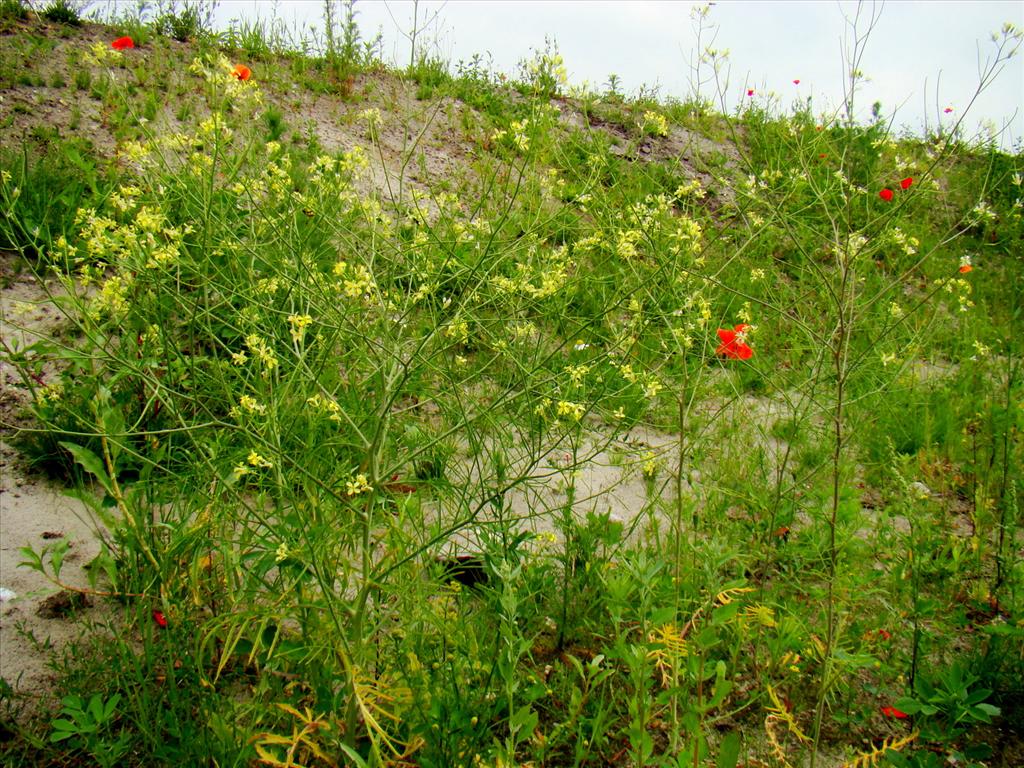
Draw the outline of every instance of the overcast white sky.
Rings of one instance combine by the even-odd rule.
[[[422,0],[418,8],[419,24],[434,19],[422,34],[431,51],[454,63],[476,54],[492,54],[495,68],[513,75],[519,61],[544,46],[545,36],[556,40],[573,83],[587,82],[602,91],[611,73],[617,74],[628,93],[644,85],[658,87],[660,95],[684,98],[690,94],[690,63],[695,41],[690,2],[545,0],[450,0],[446,3]],[[978,85],[978,64],[996,52],[990,37],[1008,21],[1024,29],[1024,3],[1017,0],[921,1],[899,0],[873,5],[880,14],[876,28],[868,40],[861,68],[868,79],[858,97],[858,116],[868,116],[873,101],[882,101],[884,116],[895,117],[894,127],[919,130],[925,120],[951,123],[963,115]],[[785,108],[796,98],[812,97],[816,114],[842,102],[843,70],[840,43],[846,28],[844,12],[852,19],[857,3],[831,0],[792,2],[735,0],[715,3],[707,20],[719,28],[714,47],[728,49],[731,72],[728,107],[733,109],[751,86],[761,100],[774,91]],[[1024,130],[1024,47],[976,102],[964,122],[968,135],[974,135],[982,119],[1009,128],[1001,145],[1019,149]],[[405,65],[410,50],[403,34],[412,28],[413,3],[407,0],[362,0],[356,3],[357,19],[364,39],[383,32],[385,57]],[[267,0],[222,0],[216,10],[215,24],[223,29],[233,18],[276,15],[291,28],[322,27],[323,0],[275,3]],[[872,3],[867,2],[861,14],[870,16]]]

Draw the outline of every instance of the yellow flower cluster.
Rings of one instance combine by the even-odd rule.
[[[124,58],[122,52],[114,49],[108,44],[101,41],[97,41],[90,46],[83,58],[87,64],[98,66],[104,66],[118,63]]]
[[[250,451],[247,460],[248,464],[254,467],[261,468],[271,468],[274,466],[272,462],[265,458],[255,451]]]
[[[129,186],[120,186],[116,192],[111,195],[110,199],[111,205],[121,213],[126,213],[137,204],[136,198],[143,193],[137,186],[127,185]]]
[[[468,323],[464,318],[456,317],[445,327],[444,332],[445,337],[457,344],[467,344],[469,337],[469,328]]]
[[[114,262],[118,256],[124,252],[125,246],[117,222],[110,218],[98,215],[93,209],[80,209],[76,213],[75,222],[79,227],[79,238],[82,242],[89,261],[101,259],[110,263]]]
[[[350,264],[342,259],[336,263],[333,269],[334,276],[342,278],[340,288],[346,297],[353,299],[363,298],[368,299],[372,294],[376,293],[377,287],[372,275],[368,268],[361,264]]]
[[[561,418],[566,418],[571,421],[577,422],[581,419],[585,412],[585,407],[581,404],[570,401],[561,400],[556,405],[556,417]]]
[[[706,193],[699,179],[694,178],[690,183],[679,186],[675,191],[674,196],[679,199],[684,199],[690,197],[698,199],[705,199]]]
[[[129,275],[113,275],[105,281],[99,293],[94,297],[90,307],[89,314],[95,321],[104,315],[116,318],[124,314],[129,307],[128,296],[134,284],[133,278]]]
[[[56,382],[36,389],[35,394],[38,405],[43,406],[49,404],[54,404],[60,402],[64,393],[64,385],[60,382]]]
[[[641,121],[641,130],[646,134],[660,136],[667,136],[669,131],[668,123],[665,116],[653,111],[649,110],[644,112]]]
[[[240,399],[239,403],[242,408],[249,413],[257,413],[262,414],[266,412],[266,407],[264,404],[260,404],[256,399],[248,395],[243,395]]]
[[[228,143],[232,140],[234,133],[226,124],[222,113],[218,112],[214,112],[208,117],[201,121],[198,127],[196,141],[202,145],[207,146],[224,143]]]
[[[297,343],[301,341],[305,334],[307,328],[312,324],[313,320],[310,315],[293,315],[288,315],[288,320],[290,327],[290,332],[292,340]]]
[[[370,492],[374,489],[368,482],[367,476],[363,473],[359,473],[346,482],[346,495],[351,496],[355,496],[364,493]]]
[[[274,352],[262,337],[254,333],[247,336],[245,340],[246,345],[251,353],[255,355],[261,362],[263,367],[262,374],[264,378],[268,377],[271,373],[278,365],[278,360]]]
[[[663,385],[655,375],[647,371],[638,372],[634,370],[631,364],[627,363],[624,363],[618,366],[620,373],[627,382],[640,386],[648,399],[654,399],[663,388]]]
[[[899,227],[894,227],[886,233],[885,238],[888,244],[901,250],[907,256],[916,255],[919,244],[919,240],[915,237],[906,235]]]
[[[527,71],[530,77],[535,80],[542,79],[550,79],[557,85],[565,85],[568,79],[563,57],[559,54],[545,53],[537,56],[527,64]]]
[[[580,365],[570,365],[565,368],[565,372],[567,373],[572,384],[577,387],[581,385],[584,379],[591,369],[589,365],[582,364]]]
[[[645,479],[652,480],[657,476],[660,465],[654,452],[652,451],[646,451],[643,456],[643,463],[641,467],[642,474]]]
[[[332,399],[318,393],[306,399],[307,404],[316,409],[327,413],[330,420],[337,422],[341,422],[341,407]]]
[[[194,58],[188,69],[191,73],[204,79],[230,100],[230,104],[251,108],[259,105],[262,101],[262,94],[255,80],[244,81],[233,75],[234,66],[223,54],[219,53],[214,57]]]
[[[643,237],[643,233],[640,230],[632,229],[618,232],[616,244],[616,252],[619,257],[627,261],[632,261],[638,257],[637,245]]]
[[[530,139],[527,132],[529,128],[530,120],[513,121],[510,126],[512,133],[512,141],[514,145],[519,151],[524,152],[529,151],[530,145]]]

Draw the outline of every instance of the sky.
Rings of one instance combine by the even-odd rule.
[[[495,70],[516,76],[518,63],[544,47],[546,38],[555,41],[567,67],[570,83],[604,91],[613,72],[626,93],[655,88],[661,97],[688,98],[692,93],[690,68],[697,40],[689,2],[582,0],[421,0],[418,6],[419,50],[454,64],[478,54],[492,57]],[[864,44],[860,67],[865,77],[856,95],[855,114],[861,121],[869,119],[873,103],[880,100],[883,114],[897,132],[919,131],[940,121],[949,127],[962,117],[966,137],[985,134],[985,123],[1002,132],[999,141],[1004,148],[1020,150],[1024,129],[1024,47],[1004,66],[1000,75],[970,104],[979,84],[979,68],[997,52],[991,38],[1007,21],[1024,30],[1024,4],[1018,0],[899,0],[861,4],[861,18],[867,20],[874,10],[878,20]],[[842,44],[858,6],[845,0],[757,1],[735,0],[714,3],[707,16],[704,44],[728,50],[726,110],[742,105],[748,88],[754,88],[754,100],[774,99],[784,109],[810,96],[814,113],[823,113],[842,104],[844,75]],[[413,27],[413,2],[406,0],[360,0],[354,5],[363,39],[382,33],[384,60],[402,65],[409,63],[408,33]],[[215,8],[214,25],[222,30],[237,18],[280,18],[290,30],[322,28],[323,0],[275,3],[268,0],[221,0]],[[707,85],[704,95],[715,96]]]

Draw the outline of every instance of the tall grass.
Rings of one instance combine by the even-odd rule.
[[[947,137],[895,140],[882,123],[860,127],[840,115],[778,114],[754,105],[734,116],[707,116],[707,103],[672,104],[590,95],[553,102],[566,85],[556,46],[537,52],[512,89],[477,65],[436,77],[425,61],[406,73],[422,91],[459,96],[448,113],[433,108],[394,146],[390,104],[353,109],[360,145],[337,151],[287,139],[272,80],[233,78],[231,63],[206,40],[181,78],[200,98],[178,133],[153,130],[124,57],[106,53],[89,66],[132,133],[119,141],[116,179],[64,201],[63,220],[24,196],[12,154],[0,190],[5,236],[32,269],[61,280],[69,334],[4,356],[21,370],[38,427],[26,431],[25,450],[75,470],[103,543],[87,592],[123,605],[117,637],[62,659],[65,717],[27,721],[6,751],[16,763],[33,759],[281,765],[738,765],[742,759],[815,764],[826,747],[846,750],[849,761],[928,765],[934,754],[980,760],[978,725],[1018,706],[1006,674],[1016,671],[1021,567],[1013,548],[1019,504],[1016,320],[1021,159]],[[425,135],[444,119],[472,148],[465,166],[445,179],[414,172],[427,164]],[[234,29],[223,42],[281,76],[303,77],[305,64],[282,66],[273,28],[255,25]],[[60,584],[66,545],[23,551],[25,562]],[[715,152],[678,152],[686,132],[711,127],[726,138]],[[978,89],[1017,51],[1020,33],[1005,29]],[[918,380],[925,360],[949,361],[951,378]],[[347,62],[345,99],[357,99],[358,57]],[[30,210],[48,222],[49,234],[27,236]],[[851,114],[859,48],[852,47],[847,114]],[[916,719],[904,732],[893,709]]]

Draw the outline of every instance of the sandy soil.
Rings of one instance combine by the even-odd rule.
[[[0,546],[0,675],[18,690],[46,695],[51,690],[46,666],[49,659],[42,646],[59,650],[82,631],[82,625],[73,618],[97,609],[86,607],[82,610],[56,586],[39,572],[20,567],[22,546],[38,550],[64,538],[70,545],[61,579],[71,586],[86,587],[88,583],[83,567],[100,550],[82,503],[64,495],[62,488],[33,473],[11,442],[16,433],[32,424],[24,409],[31,399],[20,375],[6,359],[0,359]],[[1,253],[0,266],[0,339],[8,349],[22,349],[38,340],[61,334],[62,316],[49,297],[59,286],[41,284],[28,269],[18,271],[16,255]]]
[[[83,566],[100,551],[81,503],[64,495],[61,489],[40,479],[27,476],[18,467],[12,450],[5,444],[0,449],[0,577],[3,598],[0,602],[0,676],[18,690],[44,695],[51,687],[47,667],[47,654],[41,651],[40,644],[59,650],[71,639],[80,635],[84,626],[74,618],[97,611],[96,603],[79,611],[75,599],[70,599],[40,573],[17,566],[24,559],[19,548],[30,547],[37,550],[60,539],[66,539],[71,546],[61,575],[63,582],[84,588],[88,583]]]

